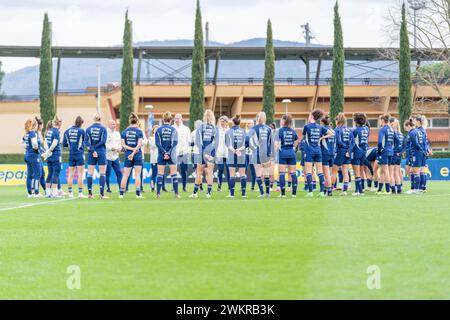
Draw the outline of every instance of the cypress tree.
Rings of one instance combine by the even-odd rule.
[[[52,63],[51,40],[51,34],[49,18],[47,13],[45,13],[43,24],[40,53],[39,82],[40,113],[42,119],[45,125],[48,121],[53,119],[56,113],[54,106],[52,71]]]
[[[270,125],[274,120],[275,90],[274,89],[275,65],[275,54],[273,44],[273,40],[272,25],[270,20],[268,20],[267,27],[267,31],[265,51],[265,67],[263,83],[263,98],[262,109],[266,114],[266,123]]]
[[[411,116],[412,108],[412,99],[411,88],[412,84],[411,75],[411,71],[410,67],[411,63],[411,55],[410,50],[408,33],[407,26],[405,9],[405,5],[403,2],[402,9],[402,18],[400,30],[399,73],[399,93],[398,106],[399,120],[401,124]],[[402,129],[403,131],[403,125],[401,125]]]
[[[191,88],[189,125],[192,131],[194,128],[194,124],[196,120],[202,119],[204,111],[204,93],[205,53],[203,40],[202,19],[199,0],[197,0],[195,23],[194,44],[192,56],[192,69]]]
[[[331,85],[330,108],[330,116],[334,123],[334,118],[341,112],[343,112],[344,108],[344,66],[345,58],[343,42],[343,36],[341,22],[339,12],[339,7],[337,1],[334,7],[334,38],[333,53],[332,74]]]
[[[134,111],[133,84],[133,58],[132,35],[132,22],[128,18],[128,10],[125,16],[125,23],[123,39],[123,61],[121,73],[121,94],[120,117],[120,129],[121,131],[127,128],[129,115]]]

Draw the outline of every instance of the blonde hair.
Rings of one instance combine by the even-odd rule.
[[[94,122],[99,122],[101,121],[101,117],[100,113],[95,113],[93,117]]]
[[[36,120],[32,119],[28,119],[25,123],[24,128],[26,133],[33,131],[34,127],[38,125],[37,124]]]
[[[342,112],[338,114],[335,119],[336,123],[337,126],[341,126],[346,124],[347,120],[347,119],[344,113],[342,113]]]
[[[400,130],[400,124],[398,119],[394,119],[391,123],[392,129],[397,132],[401,131]]]
[[[62,120],[63,119],[59,118],[56,114],[54,118],[52,121],[53,126],[60,126],[62,124]]]
[[[164,123],[169,123],[171,122],[173,117],[172,116],[171,112],[169,111],[165,112],[163,115],[163,119]]]
[[[204,112],[203,123],[205,124],[214,125],[216,123],[214,114],[212,110],[208,109]]]
[[[422,120],[422,127],[426,129],[428,126],[428,121],[425,115],[423,115],[421,116]]]
[[[256,123],[260,124],[264,124],[266,121],[266,113],[262,111],[261,111],[257,113],[256,118]]]
[[[159,125],[153,125],[151,132],[151,136],[154,136],[156,131],[159,127]]]

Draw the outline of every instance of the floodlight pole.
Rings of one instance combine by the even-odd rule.
[[[100,113],[100,109],[101,93],[101,69],[100,65],[97,65],[97,113]]]

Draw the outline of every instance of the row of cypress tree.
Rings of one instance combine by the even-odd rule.
[[[192,58],[192,78],[190,108],[190,127],[193,128],[195,120],[201,119],[204,111],[205,57],[200,2],[197,0],[195,23],[194,44]],[[52,74],[51,29],[47,12],[44,17],[40,57],[40,74],[39,78],[40,100],[40,108],[41,116],[45,123],[56,115],[54,104]],[[338,3],[337,1],[334,7],[334,36],[330,107],[330,115],[332,119],[344,109],[344,71],[345,55],[343,41],[343,35]],[[133,82],[133,68],[132,23],[126,11],[123,39],[122,92],[122,97],[120,109],[120,117],[121,131],[127,126],[129,114],[134,111]],[[405,6],[403,3],[402,12],[402,19],[400,31],[399,82],[399,98],[398,103],[399,115],[401,123],[410,116],[412,107],[411,88],[410,51],[405,10]],[[267,114],[267,123],[272,123],[274,119],[275,93],[274,83],[275,71],[275,55],[273,43],[272,24],[268,19],[265,53],[265,67],[263,85],[263,95],[262,110]]]

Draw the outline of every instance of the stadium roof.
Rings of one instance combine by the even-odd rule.
[[[52,48],[53,57],[70,58],[98,58],[113,59],[122,57],[122,47],[118,46],[114,47],[70,47],[56,46]],[[264,60],[265,47],[245,47],[223,46],[209,46],[205,48],[205,56],[210,59],[216,57],[217,53],[220,52],[220,58],[224,60]],[[167,59],[190,60],[193,48],[190,46],[134,46],[134,57],[138,59],[140,52],[143,59]],[[277,60],[296,60],[300,59],[317,60],[321,57],[326,60],[332,58],[332,47],[275,47],[275,53]],[[346,60],[392,60],[384,56],[386,52],[398,53],[398,48],[345,48],[345,54]],[[0,57],[30,57],[39,58],[40,46],[0,46]],[[412,59],[431,60],[438,60],[438,55],[429,50],[417,49],[411,49],[412,55]],[[434,52],[443,52],[438,49]]]

